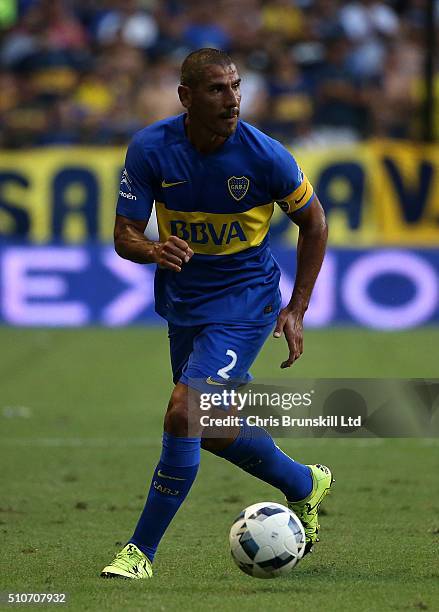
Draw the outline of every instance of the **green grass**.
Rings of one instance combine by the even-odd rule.
[[[262,582],[242,574],[229,559],[227,536],[231,521],[244,506],[263,499],[282,500],[278,492],[213,456],[203,455],[200,473],[190,495],[165,536],[156,558],[154,580],[147,582],[101,581],[97,574],[131,533],[143,503],[147,486],[159,453],[163,413],[171,388],[166,331],[139,328],[122,330],[0,330],[0,435],[2,470],[0,497],[1,570],[0,592],[67,592],[72,610],[138,610],[289,611],[294,610],[357,611],[439,609],[438,539],[439,535],[438,440],[318,439],[281,440],[283,449],[302,462],[328,462],[338,479],[322,518],[322,540],[315,553],[304,560],[288,578]],[[252,371],[261,377],[437,377],[439,330],[429,330],[389,334],[349,330],[307,331],[304,356],[288,373],[277,369],[286,354],[283,340],[269,340]]]

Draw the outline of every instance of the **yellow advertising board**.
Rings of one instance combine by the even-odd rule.
[[[370,143],[372,164],[369,170],[372,201],[376,221],[377,240],[384,244],[421,245],[439,246],[439,145],[404,144],[388,141]]]
[[[293,153],[312,183],[326,211],[329,223],[331,244],[351,246],[386,245],[426,245],[435,246],[439,244],[439,148],[396,142],[379,141],[367,143],[312,150],[296,149]],[[0,152],[0,239],[22,240],[37,243],[60,241],[70,243],[90,241],[110,242],[112,238],[115,204],[125,153],[123,148],[73,147]],[[279,209],[273,219],[272,235],[287,242],[294,239],[294,226]]]
[[[328,218],[330,243],[334,245],[351,245],[364,246],[373,244],[376,239],[375,220],[371,214],[370,203],[370,188],[368,170],[371,164],[370,156],[371,152],[369,147],[362,145],[348,145],[335,148],[326,148],[303,150],[294,150],[293,154],[312,184],[325,209]],[[283,238],[287,240],[297,231],[294,225],[279,211],[274,218],[274,232],[279,234],[278,229],[283,229]]]
[[[111,241],[114,221],[115,202],[119,188],[120,177],[124,161],[124,150],[117,148],[71,148],[36,149],[23,152],[9,151],[0,153],[0,236],[28,240],[38,243],[54,241],[64,241],[70,243],[79,243],[88,240]]]

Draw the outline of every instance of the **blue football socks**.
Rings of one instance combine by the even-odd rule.
[[[260,427],[243,424],[237,437],[231,445],[221,451],[210,451],[214,454],[227,460],[254,476],[279,489],[283,492],[288,501],[295,501],[302,500],[310,494],[313,484],[310,470],[306,465],[296,462],[277,447],[268,432]]]
[[[173,518],[186,497],[196,477],[200,460],[200,438],[179,438],[164,432],[161,457],[154,473],[146,503],[130,542],[135,544],[152,562],[160,541]],[[244,423],[235,441],[222,451],[211,451],[216,455],[229,461],[252,475],[281,490],[289,501],[301,500],[308,496],[312,489],[312,477],[308,467],[293,460],[277,447],[268,432],[259,427],[251,427]]]
[[[200,438],[181,438],[164,432],[161,457],[154,473],[146,503],[130,542],[135,544],[152,562],[158,545],[166,530],[188,493],[196,477],[200,460]]]

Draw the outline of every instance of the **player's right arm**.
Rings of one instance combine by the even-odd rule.
[[[119,256],[134,262],[144,264],[151,263],[155,263],[161,267],[180,272],[183,263],[187,263],[193,255],[193,251],[185,241],[175,236],[170,236],[166,242],[151,241],[146,238],[144,233],[148,220],[134,220],[121,215],[116,215],[114,234],[115,249]]]
[[[155,263],[162,267],[180,273],[183,263],[187,263],[194,253],[185,241],[175,236],[170,236],[165,242],[151,241],[145,237],[144,232],[149,219],[154,201],[154,184],[155,178],[153,168],[146,156],[140,137],[138,135],[133,138],[128,148],[120,186],[114,233],[115,250],[123,258],[142,264]]]

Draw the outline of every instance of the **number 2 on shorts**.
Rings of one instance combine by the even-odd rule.
[[[217,371],[217,375],[224,379],[228,380],[231,376],[227,373],[236,365],[237,360],[237,356],[236,352],[229,348],[226,352],[226,356],[228,356],[232,358],[230,363]]]

